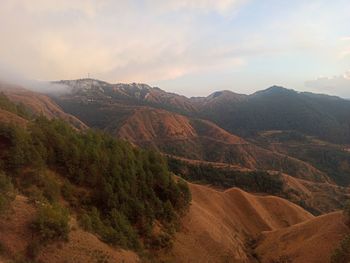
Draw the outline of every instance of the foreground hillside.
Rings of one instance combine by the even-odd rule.
[[[175,235],[172,248],[155,252],[154,256],[160,261],[175,262],[282,262],[278,259],[289,259],[285,262],[302,262],[316,263],[329,262],[331,256],[349,229],[344,223],[342,213],[338,212],[318,217],[314,217],[300,207],[281,198],[270,196],[260,196],[247,193],[237,188],[233,188],[223,192],[212,189],[208,187],[194,184],[189,184],[192,195],[192,203],[187,214],[182,218],[179,232]],[[71,216],[69,225],[71,229],[67,241],[59,241],[45,246],[38,251],[37,259],[44,262],[143,262],[134,252],[107,245],[98,236],[87,232],[78,225],[75,218]],[[26,197],[18,195],[11,205],[12,209],[0,218],[0,240],[3,260],[13,257],[19,257],[26,250],[32,240],[34,234],[30,224],[37,214],[37,207]]]
[[[288,200],[302,207],[315,215],[318,215],[342,209],[346,201],[350,196],[349,188],[339,186],[332,183],[324,182],[318,182],[296,178],[284,173],[273,171],[258,171],[220,163],[198,161],[182,158],[175,158],[172,156],[168,156],[168,162],[170,170],[186,179],[186,180],[212,186],[218,189],[229,189],[233,187],[237,187],[249,192],[274,195]]]
[[[230,189],[224,192],[215,190],[205,186],[190,184],[192,196],[192,204],[188,213],[182,220],[183,224],[182,229],[176,236],[173,249],[163,258],[173,262],[286,262],[328,263],[334,251],[349,230],[345,225],[343,216],[341,212],[337,212],[323,216],[315,217],[298,206],[278,197],[253,195],[236,188]]]
[[[186,183],[182,180],[175,180],[167,168],[165,160],[159,153],[132,147],[129,143],[115,139],[105,134],[89,130],[79,131],[67,123],[57,119],[49,120],[42,116],[36,118],[27,118],[28,125],[19,126],[12,123],[0,122],[0,217],[11,216],[12,201],[18,192],[27,197],[32,205],[23,209],[30,211],[23,218],[27,224],[20,230],[9,228],[4,230],[19,232],[30,230],[31,242],[27,242],[25,248],[12,253],[5,243],[2,252],[14,261],[18,253],[24,258],[35,260],[51,245],[78,238],[71,232],[77,227],[70,226],[69,221],[74,217],[78,220],[80,228],[95,235],[102,241],[116,248],[125,248],[151,258],[150,250],[160,250],[170,247],[180,216],[187,210],[191,197]],[[6,101],[7,108],[17,115],[22,113],[16,104]],[[85,237],[83,247],[88,247],[89,235],[82,233]],[[74,253],[71,246],[67,246],[68,253]],[[4,242],[11,241],[11,238],[5,238]]]
[[[288,259],[294,263],[314,262],[325,263],[331,262],[331,257],[335,249],[344,237],[345,233],[349,233],[349,229],[344,223],[344,219],[341,212],[336,212],[325,215],[285,228],[272,231],[264,232],[261,239],[257,245],[256,252],[261,262],[266,263],[270,262],[275,259]]]
[[[38,262],[97,262],[101,261],[112,262],[122,262],[129,263],[140,262],[139,257],[133,252],[120,249],[114,249],[101,241],[98,237],[85,231],[77,224],[75,219],[71,217],[70,226],[73,230],[69,233],[68,242],[63,241],[46,246],[38,252],[37,259]],[[33,233],[30,227],[31,222],[34,220],[37,210],[36,206],[32,204],[28,198],[21,195],[18,195],[11,205],[10,211],[0,217],[0,239],[1,249],[0,262],[12,262],[9,258],[17,258],[18,262],[26,262],[24,253],[33,241]]]
[[[313,216],[301,208],[283,199],[271,196],[256,196],[245,192],[236,188],[230,189],[224,192],[219,192],[204,186],[190,184],[193,201],[189,212],[183,220],[183,229],[181,233],[177,234],[172,255],[181,262],[247,262],[254,261],[246,245],[249,239],[257,236],[263,231],[274,230],[290,226],[313,218]]]

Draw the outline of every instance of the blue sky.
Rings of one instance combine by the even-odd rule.
[[[314,0],[305,1],[263,0],[136,0],[132,1],[92,0],[63,0],[59,1],[41,0],[1,0],[0,5],[0,68],[9,69],[27,78],[45,80],[69,79],[85,77],[89,72],[91,76],[111,82],[145,82],[163,89],[191,96],[204,96],[216,90],[228,89],[241,93],[249,93],[275,85],[280,85],[298,90],[305,90],[339,95],[350,98],[350,2],[343,0],[328,1]],[[7,77],[3,70],[2,77]]]

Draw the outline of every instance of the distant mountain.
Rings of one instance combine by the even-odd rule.
[[[85,102],[117,101],[134,105],[150,105],[180,112],[197,112],[198,110],[195,104],[189,98],[172,93],[166,92],[158,88],[150,86],[146,84],[135,83],[129,84],[111,84],[102,81],[91,79],[81,79],[77,80],[64,80],[56,82],[55,83],[63,84],[69,86],[71,91],[70,96],[65,96],[65,98],[72,96],[76,99],[80,99]]]
[[[223,105],[220,109],[216,110],[205,108],[201,113],[202,117],[210,119],[225,129],[243,136],[250,136],[255,134],[260,131],[275,130],[295,130],[309,135],[316,136],[325,140],[338,143],[350,143],[350,102],[338,97],[301,92],[302,93],[275,86],[270,88],[245,97],[245,99],[239,101],[233,100]]]
[[[324,182],[329,180],[325,174],[306,163],[293,158],[258,147],[235,135],[226,131],[212,122],[205,120],[180,114],[176,112],[152,107],[152,104],[145,105],[147,90],[151,92],[155,89],[143,85],[131,84],[130,86],[117,84],[108,86],[101,85],[97,86],[91,85],[89,89],[84,88],[86,80],[79,81],[79,88],[73,87],[73,92],[64,96],[56,97],[55,100],[68,112],[78,117],[91,127],[104,130],[118,137],[123,138],[139,146],[147,148],[154,148],[172,156],[178,156],[184,158],[204,161],[225,163],[231,165],[235,165],[242,168],[283,171],[297,177],[315,181]],[[226,104],[217,102],[229,99],[240,101],[245,100],[246,95],[240,95],[229,92],[220,92],[206,98],[186,99],[190,100],[196,100],[197,105],[205,105],[217,109]],[[121,97],[120,93],[129,94],[127,99]],[[139,95],[135,96],[135,90],[139,88]],[[178,95],[174,95],[176,99]]]
[[[306,92],[298,92],[278,86],[274,86],[250,95],[237,94],[230,91],[217,91],[206,97],[194,97],[190,98],[172,93],[166,92],[158,88],[154,88],[144,84],[110,84],[102,81],[90,79],[83,79],[79,80],[71,80],[61,81],[57,83],[68,85],[72,93],[56,98],[57,102],[64,107],[68,107],[67,111],[79,116],[85,114],[76,112],[68,102],[74,100],[74,104],[114,105],[118,103],[124,107],[122,113],[125,109],[125,105],[140,106],[150,106],[204,119],[209,119],[228,131],[245,137],[253,135],[260,131],[273,130],[294,130],[326,140],[337,143],[350,143],[350,101],[333,96],[323,95]],[[103,111],[108,111],[108,107],[104,107]],[[83,116],[83,120],[89,122]]]

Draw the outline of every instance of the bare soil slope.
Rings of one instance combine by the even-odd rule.
[[[184,139],[191,138],[197,136],[195,129],[191,125],[189,119],[184,116],[177,114],[172,113],[162,110],[157,110],[149,108],[141,108],[136,110],[135,110],[134,114],[128,119],[120,129],[118,133],[120,137],[135,143],[139,142],[156,140],[163,139]]]
[[[342,212],[335,212],[330,214],[324,215],[299,224],[294,225],[290,227],[273,231],[263,233],[262,241],[259,244],[256,251],[262,263],[268,263],[283,258],[291,260],[294,263],[329,263],[331,255],[340,242],[344,237],[345,233],[349,232],[349,229],[344,225],[343,220]]]
[[[68,242],[56,243],[44,247],[39,254],[38,259],[41,262],[80,262],[84,263],[91,262],[122,262],[129,263],[140,262],[139,258],[134,252],[115,249],[102,242],[95,236],[80,229],[73,217],[71,223],[71,230]],[[9,258],[18,257],[24,254],[28,246],[32,240],[32,233],[29,226],[34,217],[36,212],[36,208],[28,202],[26,197],[18,195],[12,205],[12,209],[7,214],[0,217],[0,243],[2,247],[2,257],[4,262],[13,262]]]
[[[15,114],[2,109],[0,109],[0,121],[1,123],[12,124],[18,125],[22,127],[26,126],[27,122],[27,120]]]
[[[282,154],[276,153],[270,151],[256,146],[239,137],[228,132],[209,121],[198,119],[192,119],[186,116],[163,110],[146,107],[142,107],[137,109],[126,119],[121,127],[115,132],[118,136],[127,140],[139,146],[156,148],[164,153],[189,159],[213,162],[226,163],[232,165],[237,165],[243,168],[253,169],[274,170],[281,170],[297,177],[313,181],[324,182],[329,181],[326,175],[309,164]]]
[[[268,196],[258,196],[247,193],[237,188],[233,188],[224,192],[220,192],[201,185],[190,184],[193,199],[189,213],[183,218],[183,230],[177,234],[173,250],[169,256],[172,262],[252,262],[245,247],[247,239],[258,235],[263,231],[275,230],[296,224],[313,218],[313,216],[298,206],[278,197]]]

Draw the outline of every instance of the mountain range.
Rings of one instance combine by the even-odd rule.
[[[103,194],[88,198],[86,202],[78,203],[81,196],[89,196],[91,186],[102,187],[90,178],[82,179],[85,173],[99,176],[108,171],[88,170],[85,160],[95,163],[92,156],[98,156],[100,162],[107,162],[102,149],[112,143],[107,139],[101,139],[96,135],[89,135],[91,129],[126,142],[128,146],[120,146],[119,152],[132,159],[117,166],[118,174],[122,171],[131,176],[155,178],[169,169],[176,181],[183,177],[188,183],[193,200],[187,211],[181,216],[180,227],[172,235],[172,248],[160,249],[155,247],[167,242],[164,234],[167,228],[163,214],[152,226],[151,237],[157,236],[157,241],[150,242],[152,249],[147,250],[151,255],[146,256],[127,245],[122,251],[114,250],[105,245],[104,232],[91,233],[76,222],[72,215],[72,225],[79,230],[70,232],[69,241],[60,248],[50,244],[38,253],[37,258],[45,262],[65,262],[73,255],[82,262],[96,256],[79,250],[95,246],[107,258],[129,262],[152,259],[161,262],[284,262],[328,262],[348,230],[343,214],[339,212],[349,197],[350,171],[350,101],[338,97],[295,91],[276,86],[249,95],[239,94],[229,91],[217,91],[206,97],[186,97],[143,84],[113,84],[93,79],[54,81],[68,88],[66,93],[42,94],[1,82],[0,115],[1,123],[32,130],[37,117],[64,120],[71,128],[72,151],[58,149],[57,155],[64,159],[52,166],[51,156],[47,161],[47,168],[60,183],[70,180],[79,197],[73,195],[77,200],[73,202],[66,200],[80,221],[81,211],[74,206],[90,206],[100,200],[111,202]],[[13,202],[14,213],[9,219],[20,218],[16,223],[26,234],[8,228],[10,221],[0,218],[0,243],[6,248],[5,259],[22,250],[31,243],[27,235],[31,233],[25,226],[38,208],[29,202],[26,190],[20,192]],[[75,152],[82,144],[74,133],[87,135],[86,140],[95,143],[96,150],[88,148],[90,155],[76,163],[69,160],[81,156]],[[52,132],[52,142],[64,147],[64,142],[54,136],[66,136],[67,129],[53,123],[41,132]],[[151,152],[160,152],[167,161],[167,167],[153,167],[159,160],[151,154],[133,153],[131,149],[144,149]],[[115,188],[103,188],[107,193],[115,191],[115,196],[129,188],[130,184],[121,185],[114,182]],[[0,147],[5,150],[9,147],[4,132],[0,136]],[[130,217],[132,227],[139,229],[143,222]],[[159,198],[163,201],[174,189],[169,186]],[[163,188],[155,183],[154,187],[156,195]],[[112,225],[109,214],[103,224]],[[17,177],[18,185],[23,188],[22,177]],[[141,240],[148,235],[138,229]],[[99,209],[102,218],[108,206]],[[73,166],[63,170],[56,164]],[[28,166],[18,173],[28,174]],[[88,180],[85,184],[78,181],[77,175],[82,180]],[[63,171],[74,176],[66,178]],[[321,243],[323,250],[315,249]],[[135,180],[121,176],[122,180]],[[172,197],[173,206],[178,201]],[[144,205],[135,203],[136,208]],[[46,154],[52,154],[49,147]],[[149,157],[147,164],[142,162]],[[43,185],[36,185],[40,190]]]

